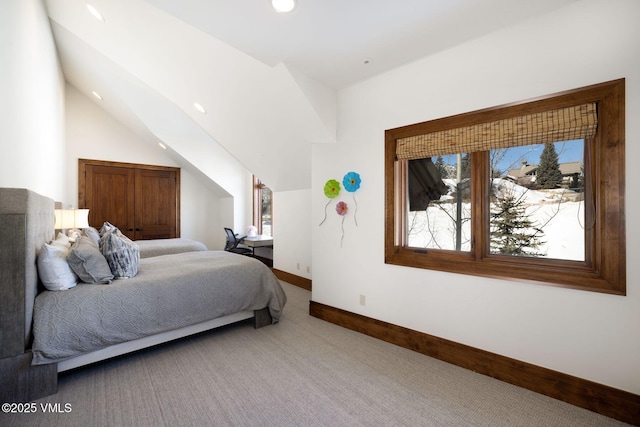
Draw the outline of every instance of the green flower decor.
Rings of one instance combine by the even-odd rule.
[[[337,180],[331,179],[325,183],[324,189],[324,193],[328,198],[332,199],[338,196],[339,193],[341,188],[340,184]]]
[[[333,179],[329,179],[325,184],[324,189],[324,193],[329,199],[325,207],[325,213],[324,218],[319,225],[320,227],[324,223],[327,217],[327,208],[333,198],[337,197],[341,189],[340,184],[337,180]]]

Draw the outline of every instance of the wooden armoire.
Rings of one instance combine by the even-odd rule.
[[[180,237],[180,168],[80,159],[78,165],[78,207],[90,209],[89,216],[89,224],[99,230],[105,220],[116,226],[131,240],[138,240]]]

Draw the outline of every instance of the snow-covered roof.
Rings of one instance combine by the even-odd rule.
[[[512,169],[508,170],[506,176],[516,180],[523,177],[534,174],[538,167],[538,165],[523,164],[520,168]],[[562,175],[572,175],[577,173],[581,173],[582,162],[568,162],[564,163],[560,163],[559,166]]]

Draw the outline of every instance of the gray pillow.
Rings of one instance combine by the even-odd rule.
[[[99,246],[100,236],[99,232],[94,228],[93,227],[89,227],[82,230],[84,235],[90,238],[94,242],[96,246]]]
[[[81,236],[72,246],[68,255],[67,260],[71,268],[78,276],[83,283],[98,283],[107,284],[111,283],[114,277],[105,258],[91,239],[85,236]]]
[[[105,232],[100,239],[100,250],[107,261],[112,273],[116,279],[123,278],[131,278],[136,276],[138,272],[140,264],[140,254],[138,245],[121,233],[119,229],[115,228]]]

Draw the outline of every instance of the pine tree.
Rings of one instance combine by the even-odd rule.
[[[550,189],[557,188],[562,182],[562,175],[559,167],[558,156],[553,143],[546,143],[544,148],[540,157],[540,162],[537,171],[536,183],[543,189]]]
[[[440,178],[442,179],[449,178],[448,173],[443,160],[442,156],[438,156],[435,163],[434,163],[436,168],[440,174]]]
[[[497,200],[493,207],[491,215],[491,225],[492,229],[490,240],[491,252],[511,255],[530,256],[544,256],[536,251],[542,243],[538,238],[545,233],[533,224],[526,212],[526,208],[522,199],[517,199],[512,195],[507,195],[503,198]]]
[[[471,159],[469,158],[469,154],[464,154],[461,159],[462,179],[469,178],[471,177]]]

